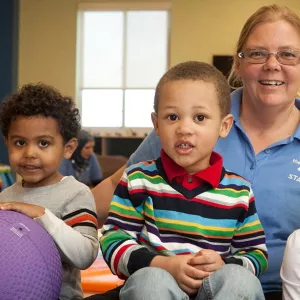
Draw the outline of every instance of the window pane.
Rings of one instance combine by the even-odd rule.
[[[151,114],[154,110],[153,109],[154,97],[155,89],[147,90],[125,90],[125,127],[152,127]]]
[[[123,96],[123,90],[82,90],[82,126],[87,127],[121,127],[122,125]]]
[[[141,87],[146,88],[154,88],[158,81],[165,71],[167,67],[167,45],[168,13],[165,11],[129,11],[127,15],[126,56],[126,88],[137,88]]]
[[[95,88],[99,87],[108,88],[113,87],[118,88],[122,87],[123,50],[123,24],[124,12],[107,12],[84,12],[83,17],[83,59],[82,63],[83,71],[83,88]]]

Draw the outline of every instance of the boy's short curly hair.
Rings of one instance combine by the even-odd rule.
[[[75,106],[75,104],[72,98],[67,96],[63,96],[59,91],[51,86],[41,83],[36,84],[27,84],[23,86],[15,93],[7,97],[0,105],[0,126],[3,134],[7,139],[11,124],[16,118],[18,116],[25,116],[27,117],[38,116],[53,117],[57,122],[58,128],[61,135],[63,138],[65,144],[72,138],[77,136],[81,127],[79,110]]]
[[[157,85],[155,92],[154,101],[154,110],[157,114],[158,110],[160,93],[162,88],[166,83],[175,81],[184,80],[191,80],[196,81],[198,80],[213,84],[214,85],[219,102],[219,105],[222,117],[230,113],[231,106],[230,95],[230,87],[224,75],[218,70],[213,66],[209,64],[204,62],[194,61],[187,61],[178,64],[169,69],[161,78]]]

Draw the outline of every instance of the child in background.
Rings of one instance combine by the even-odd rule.
[[[0,106],[0,125],[7,146],[11,168],[22,177],[22,181],[14,184],[0,193],[0,210],[15,210],[30,217],[43,226],[53,238],[60,252],[63,270],[63,281],[59,300],[76,299],[83,299],[83,293],[81,287],[80,269],[85,269],[93,263],[98,254],[97,225],[97,219],[94,200],[89,188],[75,180],[72,176],[64,177],[59,173],[58,169],[63,158],[70,158],[77,145],[77,135],[80,129],[80,117],[72,99],[61,95],[58,91],[49,86],[42,84],[33,85],[29,84],[24,86],[17,92],[6,99]]]
[[[219,137],[224,138],[228,135],[234,118],[230,113],[230,89],[224,76],[211,65],[199,62],[186,62],[177,65],[169,70],[161,79],[157,85],[152,116],[153,125],[162,145],[161,156],[155,160],[135,164],[126,169],[116,189],[110,208],[109,215],[103,227],[100,243],[104,258],[114,274],[127,279],[120,292],[120,300],[154,299],[195,299],[199,300],[210,299],[220,300],[233,299],[263,300],[264,296],[258,277],[267,267],[267,252],[264,232],[256,212],[254,198],[250,183],[240,176],[223,168],[221,155],[212,151]],[[89,299],[98,299],[93,296]]]
[[[300,229],[293,232],[288,238],[283,258],[280,275],[281,275],[283,291],[283,300],[298,300],[300,297]]]
[[[73,176],[79,181],[85,184],[90,187],[94,187],[96,185],[101,182],[102,176],[102,171],[95,153],[94,154],[94,149],[95,143],[94,139],[86,130],[81,130],[78,135],[78,146],[72,155],[70,159],[63,159],[59,170],[62,175],[69,176]]]

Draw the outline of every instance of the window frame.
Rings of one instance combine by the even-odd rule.
[[[76,49],[77,47],[76,56],[76,90],[75,92],[76,104],[82,116],[82,102],[81,91],[88,88],[83,88],[83,74],[82,69],[83,45],[81,42],[83,38],[83,29],[81,25],[83,22],[83,14],[87,11],[124,11],[122,12],[131,11],[167,11],[168,18],[167,33],[167,39],[166,44],[167,52],[166,54],[167,70],[170,64],[170,33],[171,11],[171,2],[165,1],[158,2],[121,2],[101,3],[97,2],[89,3],[79,3],[77,17],[77,42]],[[153,127],[125,127],[125,111],[123,108],[122,117],[122,127],[87,127],[88,130],[95,136],[139,137],[143,137],[151,131]],[[123,92],[123,107],[125,107],[125,91],[139,89],[137,90],[150,89],[148,88],[126,88],[125,83],[125,76],[126,68],[123,68],[123,83],[121,88]],[[126,54],[126,44],[125,33],[124,35],[124,41],[123,58]],[[92,89],[106,89],[105,87],[91,88]]]

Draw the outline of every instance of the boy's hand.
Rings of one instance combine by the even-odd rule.
[[[194,255],[188,262],[188,264],[198,269],[203,271],[212,273],[212,272],[216,271],[226,264],[225,263],[222,258],[216,251],[208,249],[203,249]]]
[[[177,256],[168,256],[170,257],[157,256],[153,259],[150,265],[154,267],[159,267],[169,272],[173,276],[176,281],[178,285],[183,291],[189,295],[193,295],[197,293],[199,289],[202,284],[203,279],[210,275],[209,273],[195,268],[195,267],[188,264],[188,261],[194,256],[190,255],[179,255]]]
[[[4,203],[0,203],[0,209],[3,210],[11,210],[16,211],[25,215],[31,218],[37,218],[42,216],[45,212],[45,208],[43,207],[31,204],[22,203],[18,202],[2,202]]]

